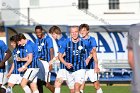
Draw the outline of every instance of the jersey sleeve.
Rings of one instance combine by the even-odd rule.
[[[27,54],[28,54],[32,53],[33,55],[33,50],[32,46],[28,44],[27,46],[26,44],[26,50]]]
[[[92,38],[91,41],[91,46],[92,48],[96,48],[97,46],[97,44],[95,38]]]
[[[62,55],[65,51],[67,46],[67,42],[69,41],[65,40],[66,41],[62,41],[64,42],[59,45],[59,51],[58,49],[59,53],[62,53]]]
[[[8,49],[7,45],[2,41],[0,41],[0,47],[2,51],[6,52]]]

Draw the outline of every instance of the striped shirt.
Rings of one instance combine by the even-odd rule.
[[[38,51],[36,44],[35,45],[32,41],[28,40],[24,47],[25,47],[25,55],[27,55],[31,53],[32,53],[33,57],[31,64],[27,67],[30,68],[36,68],[39,62],[37,61],[39,61],[38,58],[38,53],[37,49]]]
[[[14,49],[12,53],[14,65],[14,69],[12,73],[13,74],[23,74],[23,72],[19,72],[18,69],[23,66],[26,62],[27,61],[19,61],[19,62],[15,59],[18,57],[23,58],[27,56],[25,50],[24,46],[18,46],[18,47]]]
[[[66,53],[65,60],[67,62],[73,64],[73,67],[71,69],[67,69],[67,68],[65,69],[71,72],[78,71],[76,70],[82,69],[86,69],[86,64],[85,60],[87,57],[87,46],[89,46],[88,43],[82,42],[84,41],[80,39],[77,43],[72,42],[71,39],[67,39],[63,44],[59,51],[59,52],[63,54],[65,52]]]
[[[3,60],[5,56],[4,57],[6,50],[7,52],[8,48],[6,44],[1,40],[0,41],[0,62]],[[0,68],[0,72],[5,72],[5,66],[4,68]]]
[[[47,35],[45,35],[45,37],[41,39],[37,38],[36,41],[36,43],[38,47],[38,58],[44,60],[48,62],[50,61],[50,49],[54,47],[53,46],[52,39]]]

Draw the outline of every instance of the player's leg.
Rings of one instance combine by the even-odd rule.
[[[85,87],[85,82],[83,83],[82,84],[80,88],[80,93],[85,93],[83,91]]]
[[[28,68],[25,73],[21,82],[21,86],[25,92],[26,93],[31,93],[31,89],[27,86],[28,81],[31,81],[35,79],[36,77],[36,84],[37,82],[37,74],[39,70],[39,68]],[[35,86],[35,88],[36,88],[36,87]],[[34,88],[34,90],[35,90],[35,89]]]
[[[3,84],[4,74],[5,73],[0,72],[0,93],[5,93],[6,91],[6,87],[1,84]]]
[[[12,93],[12,89],[15,84],[20,84],[22,79],[23,78],[19,75],[21,74],[11,74],[11,75],[8,80],[8,84],[6,89],[6,93]]]
[[[88,70],[86,70],[85,77],[85,82],[83,82],[80,88],[80,93],[84,93],[85,83],[87,81],[88,77]]]
[[[45,70],[43,65],[41,61],[38,61],[41,63],[38,64],[39,70],[38,74],[37,78],[38,76],[37,80],[37,84],[39,92],[39,93],[43,93],[43,87],[45,80]]]
[[[98,73],[96,73],[95,74],[94,69],[90,69],[88,73],[90,74],[88,74],[90,81],[91,79],[91,83],[92,81],[97,93],[103,93],[102,88],[101,90],[100,84],[98,80],[99,76],[98,78]]]
[[[45,71],[45,79],[46,85],[45,86],[53,93],[54,93],[55,88],[54,87],[54,86],[50,84],[50,79],[51,73],[49,71],[49,66],[48,62],[40,60],[43,65],[43,67]]]
[[[56,80],[55,81],[55,85],[54,83],[55,87],[55,93],[60,93],[60,92],[61,88],[60,90],[62,84],[64,80],[66,81],[67,80],[67,76],[66,76],[68,72],[67,73],[66,69],[59,69],[58,73],[57,74]]]
[[[75,80],[75,81],[74,87],[75,93],[80,93],[80,88],[83,83],[84,83],[85,79],[85,74],[86,70],[85,69],[81,69],[77,71],[75,71],[75,76],[74,74]]]
[[[103,93],[102,88],[101,89],[100,84],[98,80],[93,83],[97,93]]]
[[[31,90],[27,84],[28,83],[28,79],[24,78],[23,78],[21,82],[21,86],[23,89],[25,93],[31,93]]]
[[[31,80],[30,86],[33,93],[39,93],[37,86],[37,73],[39,72],[39,68],[32,68],[32,72],[28,78],[30,82]]]
[[[75,93],[74,88],[75,81],[74,80],[74,75],[70,72],[66,71],[66,81],[68,88],[69,86],[70,92],[71,93]]]

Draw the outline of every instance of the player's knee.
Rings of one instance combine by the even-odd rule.
[[[55,82],[55,87],[60,87],[63,82],[64,81],[60,78],[57,78]]]
[[[79,83],[75,83],[74,87],[75,91],[79,91],[80,89],[80,84]]]
[[[97,81],[93,83],[95,84],[94,85],[95,89],[97,89],[97,91],[100,87],[100,83]]]

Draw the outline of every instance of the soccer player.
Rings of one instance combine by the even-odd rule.
[[[24,56],[25,51],[24,46],[18,46],[17,41],[17,35],[13,35],[15,36],[10,37],[10,43],[11,45],[14,49],[12,53],[13,58],[13,62],[11,67],[7,75],[8,79],[9,77],[8,81],[8,85],[6,91],[6,93],[12,93],[12,87],[16,84],[20,84],[20,83],[22,79],[22,75],[23,77],[24,72],[19,72],[18,69],[19,68],[23,66],[26,61],[17,61],[16,59],[17,57],[24,58],[25,58],[25,54]]]
[[[131,26],[131,27],[128,33],[128,47],[127,45],[128,51],[128,61],[130,65],[130,67],[131,67],[133,71],[132,84],[132,93],[140,93],[140,82],[139,84],[140,76],[140,72],[139,74],[140,68],[140,56],[139,58],[140,52],[140,24],[138,24]]]
[[[79,27],[80,34],[83,40],[84,40],[90,43],[89,50],[88,48],[89,52],[88,53],[89,57],[86,59],[87,67],[86,73],[85,80],[87,80],[89,76],[90,81],[94,83],[93,84],[96,90],[96,93],[103,93],[102,88],[101,90],[100,84],[98,80],[98,72],[99,74],[98,61],[96,52],[96,48],[97,46],[95,38],[88,35],[89,33],[89,25],[87,24],[81,24]],[[83,93],[83,88],[84,90],[85,83],[83,83],[80,89],[81,93]],[[91,51],[93,52],[90,52]]]
[[[2,86],[4,78],[5,68],[5,63],[11,56],[11,52],[5,43],[1,40],[0,41],[0,91],[1,93],[5,93],[5,90]],[[6,52],[6,56],[5,54]]]
[[[66,69],[65,65],[60,62],[60,69],[58,71],[57,76],[55,82],[54,86],[55,84],[55,92],[53,93],[60,93],[60,88],[64,80],[65,81],[67,79],[66,75],[66,71],[65,67]],[[58,46],[58,50],[59,50],[66,39],[62,34],[62,33],[59,27],[57,26],[52,26],[49,31],[49,32],[56,41]],[[60,61],[58,59],[58,56],[56,56],[56,60]],[[58,51],[57,52],[58,54]]]
[[[87,51],[86,47],[89,46],[87,42],[87,44],[82,41],[79,37],[79,33],[78,26],[71,26],[70,28],[70,32],[71,38],[67,39],[60,48],[58,58],[59,56],[60,62],[62,62],[66,67],[66,71],[67,69],[66,73],[68,86],[69,86],[70,90],[71,93],[80,93],[80,87],[81,85],[84,81],[85,74],[86,62],[85,63]],[[67,58],[65,59],[63,58],[63,54],[66,53],[65,57]]]
[[[50,60],[52,60],[54,56],[54,52],[52,40],[49,36],[43,33],[43,29],[42,26],[39,25],[35,27],[35,33],[37,37],[36,42],[37,47],[38,45],[38,57],[41,62],[43,65],[43,67],[40,67],[40,70],[45,69],[45,80],[42,81],[41,76],[42,78],[41,72],[39,73],[39,77],[37,77],[41,79],[38,79],[38,88],[40,93],[43,93],[43,84],[41,82],[45,81],[46,85],[47,88],[53,93],[54,93],[54,85],[53,87],[50,83],[50,76],[49,67],[51,71],[52,67],[52,63],[51,65]],[[42,74],[44,74],[43,72]]]
[[[22,67],[18,68],[18,71],[21,72],[25,72],[22,79],[21,84],[21,86],[25,92],[25,93],[39,93],[39,92],[37,88],[37,74],[39,70],[38,66],[39,62],[38,58],[37,54],[38,56],[37,46],[31,41],[27,39],[26,38],[23,34],[19,33],[17,36],[17,39],[18,45],[23,46],[24,46],[25,50],[25,53],[26,57],[24,58],[17,57],[17,61],[26,61],[24,65]],[[27,86],[28,81],[29,83],[30,81],[30,85],[31,89]],[[32,92],[31,91],[32,89]]]

